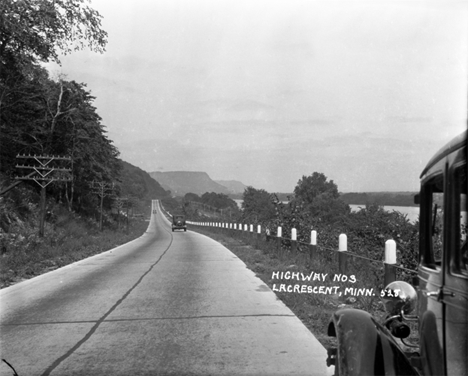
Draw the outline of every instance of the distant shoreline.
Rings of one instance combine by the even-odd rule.
[[[420,206],[414,203],[414,196],[419,192],[411,192],[366,192],[358,193],[356,192],[340,193],[340,199],[349,205],[358,205],[365,206],[368,204],[376,204],[380,206],[416,207]],[[283,202],[287,202],[289,197],[294,197],[294,193],[276,193],[279,200]],[[239,194],[237,195],[230,195],[230,197],[236,201],[243,201],[243,195]]]

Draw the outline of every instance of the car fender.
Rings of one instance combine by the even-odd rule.
[[[339,375],[359,376],[370,375],[420,375],[411,365],[409,360],[397,344],[387,329],[380,324],[367,312],[360,310],[347,308],[338,310],[333,314],[328,327],[328,335],[336,337],[338,342],[335,365],[338,370]]]

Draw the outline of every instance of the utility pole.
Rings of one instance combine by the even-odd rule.
[[[93,193],[97,194],[100,198],[100,221],[99,228],[101,232],[102,230],[102,226],[103,206],[103,201],[104,197],[109,196],[111,195],[114,189],[114,183],[110,183],[102,181],[100,182],[93,181],[91,185],[92,189],[93,189]]]
[[[121,209],[125,206],[127,206],[127,233],[128,231],[128,202],[129,198],[127,197],[115,197],[116,201],[115,205],[117,209],[117,214],[118,228],[120,228],[120,213]]]
[[[17,155],[17,159],[29,160],[29,162],[24,161],[24,163],[33,163],[30,165],[28,164],[16,165],[16,168],[30,170],[28,175],[15,178],[19,180],[31,180],[36,182],[41,187],[40,206],[40,215],[39,236],[44,237],[44,228],[46,205],[46,187],[53,182],[62,182],[71,180],[70,170],[72,169],[59,166],[55,163],[63,161],[68,162],[72,161],[70,157],[66,157],[43,155]]]

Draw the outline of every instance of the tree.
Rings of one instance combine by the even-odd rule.
[[[186,202],[190,202],[192,201],[197,202],[201,202],[201,199],[197,194],[193,193],[187,193],[184,197],[184,201]]]
[[[327,177],[322,173],[315,172],[310,176],[303,176],[298,182],[294,190],[295,197],[302,200],[306,204],[311,204],[318,195],[325,193],[331,198],[338,198],[339,196],[338,189],[337,185],[332,181],[334,180],[327,181]]]
[[[218,209],[235,208],[237,208],[237,204],[225,194],[212,192],[205,192],[201,197],[201,202],[205,204],[209,205]]]
[[[327,181],[327,177],[322,173],[315,172],[310,176],[304,176],[299,180],[297,185],[294,190],[295,197],[295,201],[303,203],[307,211],[313,215],[327,221],[335,221],[341,216],[350,212],[349,206],[339,199],[338,186],[332,181],[334,180]]]
[[[95,10],[84,4],[90,1],[82,0],[6,0],[1,2],[0,9],[0,57],[10,57],[14,56],[17,63],[25,62],[52,61],[59,62],[59,53],[65,54],[88,47],[92,50],[98,52],[103,52],[107,41],[107,33],[101,29],[101,15]]]
[[[101,17],[99,13],[86,5],[87,0],[2,0],[0,4],[0,113],[4,110],[4,103],[9,95],[23,95],[28,93],[23,90],[24,81],[29,81],[39,67],[37,63],[52,61],[60,63],[59,54],[66,54],[74,50],[84,49],[87,45],[92,51],[103,52],[107,43],[107,33],[101,29]]]
[[[243,212],[243,220],[254,220],[257,222],[262,223],[273,220],[276,216],[276,209],[272,199],[272,195],[266,191],[262,189],[256,189],[250,186],[244,189],[242,206]]]

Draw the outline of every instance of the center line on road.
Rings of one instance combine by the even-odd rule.
[[[72,347],[69,351],[59,358],[52,363],[40,376],[47,376],[65,360],[70,356],[83,344],[93,335],[98,328],[113,311],[119,306],[136,287],[140,284],[143,279],[159,262],[171,247],[173,241],[173,237],[171,233],[168,233],[171,235],[171,239],[170,243],[166,249],[161,255],[150,267],[138,280],[108,311],[101,317],[83,338]]]

